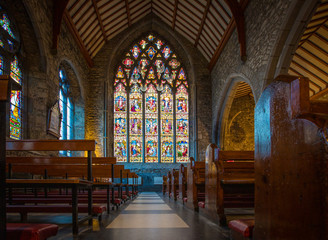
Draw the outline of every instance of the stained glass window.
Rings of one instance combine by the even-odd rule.
[[[10,108],[10,137],[17,140],[21,139],[22,134],[21,129],[22,131],[22,92],[20,91],[12,91],[10,101],[11,101]],[[10,75],[15,81],[21,85],[22,83],[22,73],[20,68],[18,64],[18,60],[16,56],[15,56],[13,61],[11,63],[11,68]],[[1,66],[2,64],[2,58],[1,60]]]
[[[148,163],[157,162],[167,163],[180,162],[188,162],[189,152],[189,120],[188,87],[188,77],[182,63],[179,60],[173,50],[168,43],[159,38],[154,34],[149,34],[133,44],[129,50],[125,53],[120,65],[116,67],[114,86],[114,152],[118,162],[144,162]]]
[[[59,80],[60,78],[59,84],[60,88],[59,93],[59,103],[60,111],[62,116],[61,123],[61,128],[60,132],[61,134],[60,139],[66,140],[67,139],[73,139],[74,137],[73,127],[74,111],[74,106],[70,97],[70,93],[68,80],[65,72],[62,68],[60,71],[59,69]],[[61,151],[60,153],[67,156],[71,156],[71,152],[69,151]]]

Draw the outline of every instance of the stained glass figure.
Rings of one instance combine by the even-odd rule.
[[[18,60],[16,56],[14,57],[14,61],[11,62],[11,71],[10,75],[13,79],[14,80],[18,83],[21,84],[22,82],[21,83],[22,75],[21,70],[18,65]]]
[[[153,68],[151,67],[149,71],[148,76],[147,78],[150,79],[155,79],[155,74]]]
[[[122,83],[118,83],[115,87],[114,98],[114,155],[117,159],[118,162],[126,162],[127,160],[127,141],[126,143],[127,135],[127,94],[125,88]]]
[[[145,49],[147,44],[148,44],[145,40],[141,40],[139,43],[143,50],[144,49]]]
[[[178,79],[181,80],[186,80],[185,72],[184,71],[182,67],[179,73]]]
[[[126,67],[130,68],[134,63],[134,61],[132,59],[128,58],[124,59],[122,62]]]
[[[167,46],[165,46],[162,51],[163,55],[165,59],[168,59],[171,53],[171,51],[169,47]]]
[[[188,93],[186,88],[184,85],[180,85],[177,90],[176,97],[176,140],[177,138],[176,151],[177,155],[176,157],[176,161],[180,163],[187,162],[189,161],[188,156],[189,140],[188,138],[189,130],[188,121],[189,123],[188,108]]]
[[[155,43],[156,46],[158,50],[163,46],[163,42],[161,40],[157,40]]]
[[[116,76],[118,78],[124,78],[124,75],[123,70],[121,66],[119,66]]]
[[[154,36],[151,34],[146,38],[150,41],[153,41],[154,40]]]
[[[130,94],[130,105],[129,109],[130,121],[130,128],[129,132],[130,138],[130,162],[142,162],[142,123],[143,119],[142,112],[142,95],[138,86],[137,84],[133,85]]]
[[[13,91],[12,90],[11,95],[10,116],[10,137],[17,140],[21,139],[21,91]]]
[[[151,60],[153,59],[157,52],[154,47],[150,46],[146,52]]]
[[[4,45],[4,44],[2,40],[0,40],[0,45],[3,49]]]
[[[141,51],[139,47],[137,47],[139,46],[135,44],[131,50],[133,56],[136,60],[138,58],[139,54]]]
[[[169,62],[169,66],[170,65],[172,69],[175,69],[179,67],[180,66],[180,62],[175,59],[173,59]]]
[[[3,73],[3,58],[4,57],[0,56],[0,75],[4,74]]]
[[[122,59],[122,67],[117,71],[114,83],[114,152],[118,162],[141,162],[152,163],[156,162],[169,163],[177,162],[185,163],[189,161],[189,127],[188,88],[187,75],[182,67],[182,64],[169,46],[156,36],[152,34],[148,35],[133,45],[133,47]]]
[[[5,31],[7,31],[7,32],[12,38],[16,39],[15,35],[13,33],[12,29],[10,25],[10,21],[7,15],[3,13],[2,18],[1,20],[0,18],[0,24]]]

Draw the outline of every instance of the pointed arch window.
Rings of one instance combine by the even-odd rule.
[[[59,72],[59,79],[60,77],[59,86],[60,86],[59,93],[59,103],[60,111],[62,116],[61,123],[61,129],[60,131],[61,135],[60,139],[73,139],[74,137],[73,127],[74,115],[74,106],[72,102],[72,100],[70,96],[70,88],[68,80],[65,72],[64,69],[60,69]],[[69,156],[72,154],[69,152],[61,152],[61,154]]]
[[[21,68],[21,63],[16,53],[18,52],[19,46],[19,38],[13,23],[10,19],[5,10],[0,6],[0,70],[0,74],[7,74],[20,85],[23,86],[23,76]],[[22,120],[23,92],[19,90],[20,91],[11,91],[10,100],[10,108],[9,127],[10,131],[9,134],[10,138],[18,140],[22,138]]]
[[[188,87],[188,79],[182,64],[170,46],[160,38],[153,34],[149,34],[136,43],[132,45],[131,49],[126,53],[116,71],[114,85],[114,154],[117,158],[117,162],[145,162],[150,163],[154,162],[169,163],[177,162],[180,163],[189,161],[189,120]]]

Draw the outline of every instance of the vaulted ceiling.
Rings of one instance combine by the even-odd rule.
[[[92,59],[106,42],[144,17],[148,14],[152,13],[158,16],[166,24],[189,40],[204,56],[210,62],[214,62],[222,48],[222,44],[226,41],[235,27],[243,28],[243,10],[246,6],[248,1],[246,0],[239,1],[235,0],[195,0],[191,1],[179,0],[73,0],[68,0],[64,14],[64,18],[74,35],[84,55],[90,63]],[[242,19],[238,25],[238,19]]]
[[[318,99],[322,96],[328,93],[328,0],[322,0],[315,13],[307,26],[292,60],[289,70],[289,74],[308,77],[310,81],[310,95],[311,99]]]

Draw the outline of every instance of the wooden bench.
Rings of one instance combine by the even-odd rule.
[[[198,202],[206,200],[205,199],[205,162],[203,161],[195,161],[194,158],[190,157],[190,163],[188,163],[187,168],[187,175],[188,179],[187,184],[187,198],[188,200],[186,204],[188,207],[196,211],[200,211],[199,210]]]
[[[254,151],[220,151],[215,144],[211,144],[207,147],[206,154],[206,181],[205,206],[204,213],[215,221],[219,220],[220,225],[226,225],[226,217],[224,209],[227,208],[254,208]]]
[[[13,240],[17,239],[22,240],[45,240],[51,237],[56,235],[58,231],[58,226],[54,224],[40,224],[20,223],[7,223],[6,226],[6,239],[9,240]]]
[[[177,197],[179,193],[179,170],[175,169],[172,169],[171,172],[171,196],[169,197],[173,197],[173,198],[176,202],[177,198]]]
[[[187,202],[187,168],[182,164],[181,163],[179,170],[179,201],[180,199],[183,204],[186,202]]]
[[[168,184],[167,181],[167,176],[164,175],[163,178],[162,189],[162,193],[164,197],[165,195],[165,194],[167,191],[168,186],[166,185]]]
[[[90,226],[92,223],[92,178],[92,153],[95,149],[95,140],[21,140],[19,141],[11,140],[6,142],[6,150],[9,151],[87,151],[87,171],[86,180],[81,181],[77,180],[73,181],[68,179],[61,180],[61,182],[56,182],[56,180],[46,179],[42,180],[34,181],[30,179],[22,179],[18,181],[15,179],[9,179],[6,183],[7,187],[12,188],[22,188],[34,186],[46,188],[53,187],[67,187],[72,189],[72,203],[71,207],[72,217],[72,230],[74,236],[78,235],[78,224],[88,220]],[[87,204],[88,211],[88,215],[80,220],[78,218],[78,200],[77,193],[80,188],[88,189],[88,206]]]

